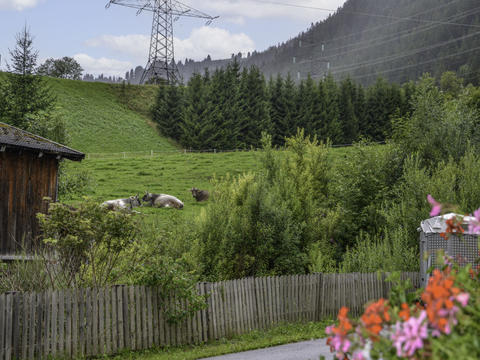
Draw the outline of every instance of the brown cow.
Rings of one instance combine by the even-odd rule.
[[[189,191],[191,191],[193,196],[196,200],[197,202],[204,201],[208,200],[209,196],[209,192],[206,190],[200,190],[196,188],[193,188]]]

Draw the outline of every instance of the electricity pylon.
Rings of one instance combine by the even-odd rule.
[[[144,71],[140,82],[144,83],[146,79],[151,79],[156,82],[165,81],[169,84],[173,84],[178,82],[179,76],[174,56],[173,29],[173,22],[179,19],[181,16],[206,19],[208,26],[216,17],[211,16],[175,0],[109,0],[105,7],[108,8],[113,4],[129,7],[137,9],[137,15],[144,11],[149,11],[153,12],[153,20],[148,61]]]

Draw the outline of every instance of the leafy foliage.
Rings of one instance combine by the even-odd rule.
[[[83,70],[79,63],[73,58],[69,57],[64,57],[60,59],[55,59],[51,58],[47,59],[42,65],[38,67],[37,72],[38,75],[55,77],[59,78],[75,80],[80,80]]]
[[[263,137],[264,151],[262,158],[262,169],[256,174],[246,174],[235,179],[230,178],[217,182],[213,200],[206,210],[198,217],[195,234],[198,244],[203,276],[210,279],[228,279],[249,276],[293,274],[307,272],[309,263],[308,250],[316,242],[328,265],[328,256],[332,254],[326,236],[321,236],[324,227],[321,210],[327,196],[324,184],[327,171],[327,147],[305,137],[303,132],[299,132],[296,137],[288,140],[286,153],[276,153],[271,146],[271,137],[267,136]]]
[[[30,131],[58,142],[64,142],[67,140],[65,124],[58,114],[55,111],[55,99],[49,87],[40,76],[35,75],[35,68],[38,56],[38,52],[33,49],[33,38],[26,26],[16,37],[16,48],[10,52],[12,63],[8,68],[12,71],[7,74],[6,80],[0,83],[0,121],[4,122],[23,129]]]
[[[115,281],[111,273],[118,263],[120,258],[129,247],[133,245],[138,231],[131,215],[127,213],[109,211],[89,199],[75,208],[57,203],[50,203],[48,214],[37,214],[45,245],[45,259],[52,286],[74,287],[91,286],[102,287]]]

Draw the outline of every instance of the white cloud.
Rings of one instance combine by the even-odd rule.
[[[315,21],[323,19],[327,17],[329,12],[311,8],[319,8],[335,10],[345,2],[345,0],[244,0],[187,0],[186,4],[205,12],[213,16],[219,15],[228,21],[240,17],[257,19],[264,18],[284,18],[300,20]],[[289,6],[283,5],[280,3],[289,4],[297,5],[295,6]]]
[[[175,56],[177,61],[189,58],[196,60],[203,60],[208,54],[214,59],[221,59],[230,57],[231,54],[240,52],[245,53],[254,51],[254,42],[245,33],[233,34],[226,30],[220,28],[203,26],[203,27],[194,29],[188,38],[184,39],[174,38]],[[85,41],[87,46],[105,48],[114,51],[115,53],[127,55],[131,57],[133,61],[139,62],[145,62],[148,55],[150,36],[134,34],[121,36],[105,35]]]
[[[175,50],[177,59],[191,58],[195,60],[203,60],[209,53],[213,59],[218,59],[229,58],[231,54],[240,52],[245,53],[253,51],[255,47],[253,40],[243,33],[233,34],[224,29],[204,26],[200,28],[194,29],[188,38],[183,40],[175,39]]]
[[[103,74],[109,76],[119,76],[124,77],[126,72],[132,68],[133,64],[128,61],[122,61],[114,59],[104,58],[106,57],[98,58],[94,58],[86,54],[81,53],[74,55],[74,59],[81,65],[85,72],[90,74],[97,75]]]
[[[21,11],[27,8],[36,6],[39,2],[39,0],[0,0],[0,10],[14,10]]]
[[[113,51],[117,53],[121,53],[129,55],[135,57],[144,58],[148,51],[150,39],[148,36],[144,35],[136,34],[119,36],[107,35],[103,35],[99,37],[87,40],[85,43],[87,46],[94,47],[106,48]]]

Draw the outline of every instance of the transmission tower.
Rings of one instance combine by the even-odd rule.
[[[113,4],[124,6],[137,9],[137,15],[144,11],[148,11],[153,12],[153,20],[148,61],[140,81],[143,85],[146,79],[153,79],[154,82],[165,81],[169,84],[173,84],[178,82],[179,76],[174,56],[173,29],[173,23],[182,16],[196,18],[207,19],[207,26],[216,18],[202,12],[184,4],[176,0],[109,0],[105,7],[108,8]]]

